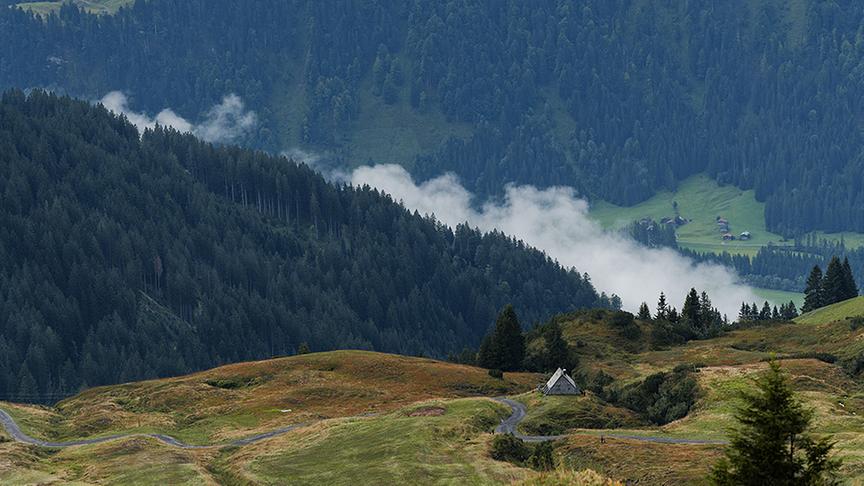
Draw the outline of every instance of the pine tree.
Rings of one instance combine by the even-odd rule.
[[[740,323],[749,321],[751,312],[750,307],[746,302],[742,302],[741,308],[739,311],[738,322]]]
[[[806,283],[804,304],[802,308],[803,313],[809,312],[819,308],[825,305],[825,302],[823,290],[823,276],[821,268],[816,264],[811,271]]]
[[[853,272],[849,263],[848,257],[845,257],[842,265],[844,281],[843,291],[844,289],[844,300],[854,298],[858,296],[859,290],[855,281]]]
[[[831,258],[823,279],[823,291],[824,305],[828,305],[845,300],[845,289],[846,281],[842,264],[837,256]]]
[[[787,314],[787,320],[791,320],[795,318],[799,315],[796,304],[791,299],[787,307],[788,316]]]
[[[643,302],[640,306],[638,314],[638,319],[643,320],[651,320],[652,318],[649,307],[648,307],[647,303]]]
[[[563,338],[561,328],[557,321],[552,321],[543,333],[547,353],[546,362],[546,371],[562,367],[573,370],[573,366],[569,361],[569,352],[566,341]]]
[[[840,464],[829,456],[833,446],[829,439],[814,439],[805,434],[812,421],[813,412],[804,408],[792,391],[788,378],[776,361],[772,361],[768,372],[756,380],[756,390],[742,393],[741,399],[742,403],[735,416],[739,424],[738,428],[732,431],[725,457],[712,469],[711,480],[716,485],[803,485],[834,484],[833,477]]]
[[[657,320],[668,320],[669,314],[669,310],[665,295],[663,292],[661,292],[658,301],[656,314],[655,316]]]
[[[501,365],[501,361],[493,342],[494,333],[490,333],[485,336],[478,351],[477,360],[478,365],[487,369],[500,369]]]
[[[692,287],[686,298],[681,313],[683,318],[689,321],[689,325],[694,328],[699,328],[701,325],[701,309],[699,296],[695,288]]]
[[[525,352],[525,343],[520,324],[512,305],[507,305],[498,317],[496,324],[496,336],[497,346],[502,359],[502,364],[501,369],[505,371],[515,371],[522,368]]]
[[[483,367],[489,369],[500,369],[504,371],[515,371],[522,368],[525,352],[525,343],[521,327],[512,305],[507,305],[497,317],[495,329],[482,342],[478,355],[478,363]]]
[[[770,320],[771,318],[771,308],[770,304],[766,301],[765,301],[761,310],[759,313],[759,320],[764,321]]]

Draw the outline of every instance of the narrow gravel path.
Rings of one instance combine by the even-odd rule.
[[[84,445],[98,444],[119,439],[137,437],[146,437],[158,440],[168,445],[184,449],[198,449],[217,448],[229,446],[242,446],[287,433],[305,425],[299,424],[273,430],[265,433],[259,434],[225,443],[208,445],[196,445],[188,444],[168,435],[151,433],[120,434],[96,438],[61,442],[46,441],[34,438],[24,433],[12,417],[5,411],[0,408],[0,422],[7,432],[15,441],[45,447],[60,448]]]
[[[518,432],[518,424],[525,418],[527,411],[525,405],[517,401],[505,398],[495,398],[494,400],[509,406],[512,410],[512,414],[501,422],[495,429],[495,433],[511,434],[518,438],[528,442],[538,442],[556,440],[566,437],[566,435],[523,435]],[[609,434],[604,433],[602,437],[617,439],[625,439],[657,443],[680,444],[691,444],[700,445],[704,444],[715,445],[724,445],[729,443],[724,441],[673,438],[667,437]]]

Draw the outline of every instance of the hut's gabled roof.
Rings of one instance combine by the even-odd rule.
[[[570,376],[566,374],[566,369],[558,368],[557,370],[547,382],[545,386],[547,390],[553,387],[562,377],[568,381],[574,388],[578,388],[574,381]]]

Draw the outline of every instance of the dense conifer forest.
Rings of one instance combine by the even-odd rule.
[[[453,230],[407,209],[370,187],[333,186],[305,165],[247,149],[214,147],[189,135],[159,128],[140,134],[134,126],[97,105],[41,92],[8,91],[0,100],[0,398],[31,400],[65,394],[81,387],[178,374],[222,363],[294,353],[303,342],[306,349],[360,348],[437,356],[478,344],[503,305],[513,302],[527,325],[566,310],[608,305],[610,300],[596,293],[587,275],[563,268],[542,253],[499,233],[484,234],[463,225]]]
[[[94,100],[110,90],[130,91],[141,108],[153,112],[169,106],[185,116],[197,116],[230,91],[238,94],[261,116],[262,124],[246,143],[272,151],[283,150],[288,138],[338,153],[352,143],[351,134],[365,127],[364,100],[373,99],[417,113],[435,113],[469,128],[405,162],[420,179],[453,170],[476,193],[497,194],[506,182],[573,185],[585,195],[630,205],[695,173],[706,172],[721,182],[755,189],[757,198],[765,203],[768,229],[791,237],[812,230],[864,230],[862,135],[857,118],[862,113],[864,4],[850,0],[793,2],[762,0],[636,2],[631,0],[367,1],[248,0],[244,1],[146,0],[110,16],[89,16],[68,5],[47,19],[13,8],[0,8],[0,86],[47,87]],[[285,113],[296,110],[302,120],[292,134],[285,125]]]

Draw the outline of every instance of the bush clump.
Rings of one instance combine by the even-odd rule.
[[[498,434],[493,439],[490,455],[493,459],[518,464],[522,464],[531,456],[531,449],[520,439],[511,434]]]

